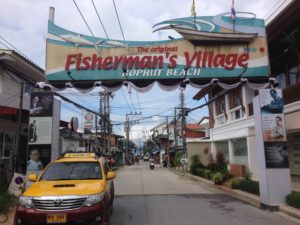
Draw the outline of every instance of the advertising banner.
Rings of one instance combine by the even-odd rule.
[[[52,117],[53,111],[53,92],[34,92],[31,94],[30,107],[30,116],[41,117]]]
[[[62,28],[49,21],[48,28],[46,63],[46,80],[51,81],[98,81],[113,80],[117,81],[130,80],[160,80],[165,79],[172,80],[184,78],[217,78],[240,77],[269,77],[268,54],[264,20],[254,18],[235,18],[236,25],[234,30],[229,16],[222,14],[214,16],[181,18],[161,22],[154,26],[171,25],[166,27],[159,28],[156,30],[172,29],[178,32],[183,38],[171,40],[155,41],[133,41],[113,40],[82,35]]]
[[[282,89],[263,89],[259,91],[261,114],[261,120],[263,132],[263,137],[265,152],[266,168],[289,168],[288,154],[287,147],[287,138],[285,124],[285,118],[283,112],[284,105],[282,95]]]
[[[40,173],[51,160],[51,150],[53,126],[53,112],[54,96],[53,92],[31,92],[30,113],[28,133],[28,142],[27,160],[27,165],[26,172],[27,170],[27,175],[31,173]],[[28,187],[28,185],[25,186]]]
[[[96,126],[94,125],[95,119],[94,114],[90,112],[83,110],[81,113],[82,116],[83,126],[84,129],[92,129]]]
[[[256,148],[256,152],[258,163],[260,197],[262,205],[273,206],[278,206],[284,204],[286,196],[291,193],[291,181],[287,145],[287,138],[284,113],[283,112],[284,106],[281,89],[263,89],[259,91],[259,95],[253,99],[255,126]]]

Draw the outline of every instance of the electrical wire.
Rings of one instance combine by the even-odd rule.
[[[131,93],[129,93],[131,103],[135,112],[137,111],[135,107],[134,106],[132,99]]]
[[[109,37],[107,33],[103,23],[101,19],[97,9],[95,5],[93,0],[91,0],[97,15],[99,20],[106,35],[107,39],[109,39]]]
[[[73,96],[83,103],[83,104],[87,105],[92,108],[96,111],[97,111],[97,107],[96,109],[94,104],[93,106],[90,102],[89,104],[89,101],[85,101],[79,93],[75,93],[72,89],[68,90],[71,92],[69,93],[73,95],[71,96]]]
[[[136,92],[137,98],[140,111],[141,114],[141,107],[139,97],[137,90]]]
[[[125,38],[121,24],[118,13],[115,2],[116,1],[112,0],[113,2],[113,3],[117,17],[120,28],[122,34],[123,40],[125,43]]]
[[[88,29],[92,35],[94,37],[95,37],[91,29],[85,19],[82,13],[77,4],[75,0],[73,0],[73,2],[75,5],[80,14],[86,25]]]
[[[278,7],[277,5],[283,0],[278,0],[273,6],[270,10],[269,9],[267,13],[264,13],[266,14],[262,17],[266,20],[269,19],[272,15],[274,13],[270,13],[277,7],[277,8],[276,10],[282,6],[283,4],[287,2],[287,0],[284,0]]]
[[[8,101],[4,106],[4,107],[8,107],[10,103],[19,98],[20,98],[20,93],[18,93],[10,97],[7,101]]]
[[[8,46],[1,41],[0,42],[1,44],[8,49],[10,49]]]
[[[132,111],[130,106],[129,105],[126,97],[123,90],[123,87],[121,88],[123,96],[127,105],[129,110]]]
[[[165,112],[169,111],[170,110],[174,108],[172,107],[164,111],[156,113],[156,114],[145,117],[140,118],[135,120],[131,120],[131,122],[135,122],[151,118],[157,116],[158,116],[164,113]],[[115,124],[111,124],[114,125],[119,125],[127,123],[125,122],[127,121]],[[173,116],[167,116],[170,117],[175,117]]]
[[[81,114],[81,112],[77,111],[76,110],[71,108],[72,107],[67,106],[66,103],[62,103],[62,106],[69,111],[76,112],[74,113]]]
[[[17,48],[3,37],[0,35],[0,38],[8,44],[19,53],[27,58],[28,58],[24,53]],[[3,44],[2,41],[1,43]],[[9,47],[8,48],[9,50]]]

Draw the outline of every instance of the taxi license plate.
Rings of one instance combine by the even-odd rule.
[[[67,221],[67,215],[65,214],[48,214],[47,217],[47,223],[66,223]]]

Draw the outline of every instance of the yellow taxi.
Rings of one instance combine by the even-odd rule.
[[[38,178],[36,174],[29,175],[28,179],[35,183],[27,189],[19,199],[19,203],[17,207],[14,221],[15,225],[44,224],[61,224],[72,225],[76,224],[89,225],[100,225],[109,224],[109,217],[112,212],[114,196],[114,186],[113,179],[116,177],[115,172],[110,171],[106,161],[103,157],[98,157],[93,153],[67,153],[61,158],[50,163]]]

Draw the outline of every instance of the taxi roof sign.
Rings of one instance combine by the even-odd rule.
[[[67,153],[63,156],[65,157],[76,158],[85,158],[92,157],[96,157],[95,153]]]

